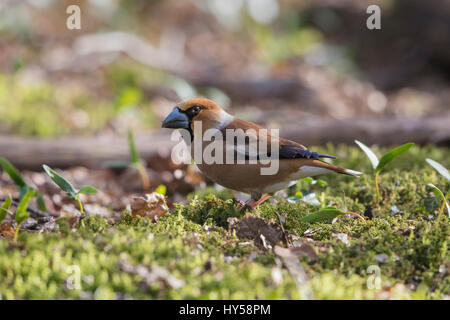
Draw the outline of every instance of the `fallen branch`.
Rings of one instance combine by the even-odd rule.
[[[33,218],[45,217],[54,216],[52,217],[56,217],[60,216],[56,213],[52,212],[44,212],[37,209],[32,208],[28,207],[27,210]],[[20,202],[15,200],[12,200],[12,206],[13,206],[17,208],[19,206]],[[0,197],[0,202],[2,202],[6,201],[6,198],[4,198]]]
[[[280,136],[311,146],[323,145],[328,142],[336,144],[341,143],[354,144],[355,138],[369,145],[376,144],[383,146],[395,145],[410,142],[422,145],[429,143],[445,146],[450,146],[450,130],[448,117],[438,117],[418,119],[372,118],[345,120],[320,119],[296,122],[292,121],[281,128]],[[77,166],[82,166],[94,169],[101,168],[106,161],[129,161],[130,159],[128,143],[126,137],[118,137],[110,136],[83,138],[75,137],[52,139],[41,139],[5,136],[0,136],[0,156],[5,157],[20,169],[41,170],[43,162],[52,167],[62,169]],[[175,142],[170,141],[170,131],[162,131],[159,130],[136,136],[136,144],[143,159],[148,162],[155,157],[170,158],[171,149]]]

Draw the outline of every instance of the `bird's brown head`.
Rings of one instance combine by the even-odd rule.
[[[196,98],[192,99],[186,100],[177,104],[173,110],[162,123],[162,128],[172,128],[193,130],[193,123],[198,121],[202,123],[202,127],[203,131],[210,128],[217,128],[231,121],[232,116],[225,112],[217,103],[205,98]]]

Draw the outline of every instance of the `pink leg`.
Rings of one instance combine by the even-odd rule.
[[[255,202],[250,206],[252,211],[253,210],[257,207],[257,206],[261,204],[265,201],[271,197],[271,195],[269,194],[265,194],[267,195],[262,196],[259,200]]]

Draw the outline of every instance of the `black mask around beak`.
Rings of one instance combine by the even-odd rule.
[[[166,118],[162,123],[162,127],[165,128],[175,128],[179,129],[182,128],[189,129],[189,120],[188,116],[184,113],[180,112],[179,108],[176,107]]]

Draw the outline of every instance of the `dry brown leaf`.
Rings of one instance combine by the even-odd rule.
[[[298,257],[307,257],[310,259],[309,260],[313,261],[318,259],[318,256],[314,247],[309,244],[305,242],[301,242],[298,246],[289,248],[292,254]]]
[[[153,192],[153,193],[144,195],[146,197],[133,197],[131,206],[132,216],[134,219],[136,216],[149,217],[154,223],[163,215],[168,211],[168,207],[166,203],[165,197],[159,193]]]
[[[344,233],[332,233],[332,237],[336,238],[337,240],[342,242],[348,246],[350,246],[351,237]]]
[[[1,224],[0,225],[0,234],[7,238],[8,238],[12,239],[14,236],[14,230],[11,222],[5,222]]]
[[[306,273],[298,259],[298,252],[293,248],[289,249],[278,246],[274,246],[274,252],[282,261],[285,266],[286,267],[296,283],[299,293],[301,293],[302,299],[313,299],[313,295],[312,290],[309,285],[308,278]]]
[[[78,226],[80,222],[82,217],[78,216],[75,216],[71,217],[68,221],[71,228],[72,229],[78,228],[76,227]]]
[[[236,219],[236,218],[228,220],[230,229],[230,231],[235,230],[238,237],[242,239],[250,239],[254,240],[255,245],[263,249],[270,249],[279,242],[285,239],[282,229],[277,225],[273,222],[265,219],[254,217],[247,217],[240,220]]]

